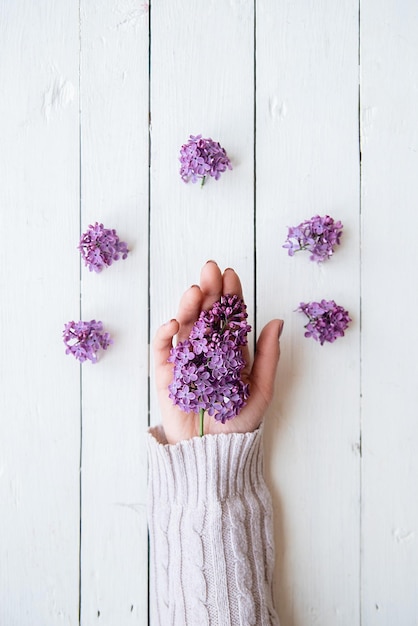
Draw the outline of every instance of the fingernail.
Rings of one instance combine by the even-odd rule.
[[[280,339],[283,329],[284,325],[284,321],[282,320],[280,320],[280,325],[278,335],[278,339]]]
[[[209,259],[206,263],[206,264],[211,263],[215,263],[216,265],[216,261],[215,261],[211,259]]]
[[[190,287],[190,289],[197,287],[200,287],[196,284],[192,284]]]

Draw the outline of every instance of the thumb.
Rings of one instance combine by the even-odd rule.
[[[280,354],[280,347],[279,340],[284,324],[282,320],[277,319],[271,321],[265,326],[261,332],[257,342],[255,355],[251,375],[251,382],[261,394],[266,404],[270,403],[273,393],[275,376]]]

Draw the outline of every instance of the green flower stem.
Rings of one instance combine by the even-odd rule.
[[[204,409],[200,409],[199,412],[199,435],[201,438],[204,434],[204,415],[205,411]]]
[[[202,189],[206,181],[206,176],[203,176],[202,179],[201,183],[201,187]]]

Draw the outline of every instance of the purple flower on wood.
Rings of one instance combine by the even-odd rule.
[[[104,228],[103,224],[97,222],[93,225],[89,225],[88,230],[82,236],[78,248],[85,263],[88,267],[90,271],[101,272],[105,266],[110,266],[113,261],[117,261],[119,258],[126,259],[129,251],[125,242],[120,241],[115,229],[110,229]]]
[[[202,311],[199,318],[192,328],[189,338],[179,343],[171,349],[169,360],[173,365],[173,380],[169,387],[169,397],[184,413],[206,411],[217,420],[223,423],[236,416],[245,405],[249,395],[249,385],[241,381],[241,373],[245,364],[241,348],[247,344],[247,335],[251,328],[247,323],[246,305],[237,295],[225,295],[207,311]]]
[[[352,321],[347,310],[336,304],[334,300],[327,301],[322,299],[320,302],[300,303],[297,311],[303,312],[307,316],[309,321],[305,326],[305,337],[311,337],[323,345],[325,341],[333,342],[339,337],[344,336],[344,332],[348,327],[350,322]]]
[[[113,343],[109,334],[103,331],[103,325],[101,321],[92,320],[88,322],[82,321],[77,322],[71,321],[64,325],[63,340],[66,346],[66,354],[72,354],[81,362],[89,360],[93,363],[97,363],[97,352],[102,349],[106,350],[109,345]]]
[[[340,244],[340,239],[342,234],[343,226],[340,221],[335,222],[333,218],[327,215],[323,217],[317,215],[295,227],[289,227],[288,232],[287,239],[283,247],[288,250],[289,256],[294,256],[295,252],[302,250],[307,250],[311,253],[310,260],[320,262],[328,259],[332,256],[335,246]]]
[[[218,180],[221,174],[228,169],[232,169],[230,161],[224,148],[221,147],[219,143],[214,141],[210,138],[204,138],[200,135],[195,136],[191,135],[189,141],[181,147],[179,159],[181,163],[180,174],[183,181],[195,183],[201,178],[202,187],[208,175]]]

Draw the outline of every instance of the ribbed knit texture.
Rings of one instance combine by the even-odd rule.
[[[263,476],[263,453],[261,428],[253,433],[209,435],[198,437],[172,445],[167,444],[162,427],[150,428],[148,440],[150,471],[148,510],[151,554],[150,590],[151,608],[151,626],[275,626],[279,624],[272,600],[272,579],[274,555],[271,500]]]

